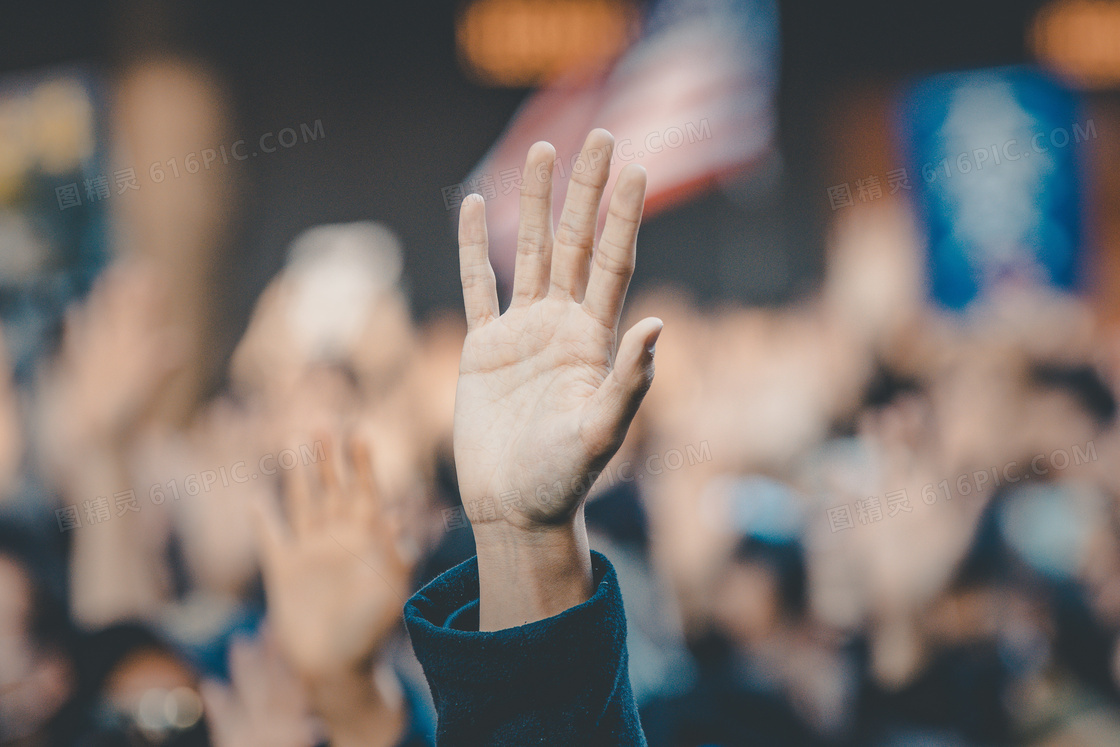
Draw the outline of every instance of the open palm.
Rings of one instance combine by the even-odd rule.
[[[373,478],[367,446],[362,442],[351,443],[348,468],[344,472],[328,442],[314,487],[308,474],[298,474],[307,467],[297,468],[288,483],[289,526],[285,526],[275,503],[258,503],[258,526],[262,549],[262,564],[273,630],[280,647],[298,674],[311,681],[367,668],[396,625],[412,568],[400,552],[396,524],[385,515]]]
[[[472,523],[508,523],[522,529],[564,523],[579,509],[596,470],[601,469],[619,447],[653,376],[653,346],[663,324],[656,318],[643,319],[626,334],[615,354],[618,321],[634,266],[636,239],[644,201],[645,171],[637,165],[625,168],[619,176],[600,241],[593,251],[600,204],[609,174],[614,138],[602,129],[591,131],[576,163],[557,231],[553,234],[551,169],[556,155],[551,145],[539,142],[529,150],[521,191],[521,214],[513,295],[509,310],[499,315],[494,275],[489,263],[484,201],[474,194],[464,201],[460,217],[460,260],[468,327],[461,363],[455,410],[454,441],[460,491]]]

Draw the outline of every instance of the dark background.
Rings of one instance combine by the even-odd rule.
[[[467,79],[456,61],[454,38],[456,2],[372,3],[275,3],[207,0],[189,3],[154,2],[4,3],[0,28],[0,74],[78,61],[109,71],[149,51],[175,52],[210,63],[224,78],[231,97],[237,135],[245,138],[321,119],[326,138],[242,165],[247,193],[236,239],[224,254],[234,328],[246,318],[255,296],[281,264],[288,243],[302,228],[321,223],[373,218],[388,224],[403,238],[410,295],[418,318],[460,303],[454,237],[440,189],[459,182],[496,139],[528,90],[484,88]],[[949,0],[938,2],[786,0],[780,3],[782,30],[782,83],[778,101],[782,168],[749,175],[719,191],[653,219],[644,226],[636,285],[669,280],[689,286],[702,301],[736,300],[766,304],[790,301],[810,291],[821,275],[827,206],[824,160],[836,126],[827,115],[839,97],[867,80],[883,85],[925,72],[1023,62],[1025,29],[1039,2]],[[717,226],[712,232],[696,236],[695,225]]]

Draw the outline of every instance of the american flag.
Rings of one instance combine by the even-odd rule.
[[[602,126],[612,132],[616,140],[612,179],[607,188],[608,196],[623,164],[641,163],[648,171],[647,216],[702,193],[724,176],[752,167],[773,147],[775,125],[774,100],[778,74],[778,18],[775,0],[666,0],[651,7],[641,37],[606,70],[579,73],[556,81],[531,96],[515,115],[504,133],[464,183],[486,197],[492,261],[499,277],[507,284],[512,280],[519,205],[517,186],[526,151],[536,141],[547,140],[555,146],[559,162],[554,173],[554,217],[558,218],[572,164],[589,129]],[[599,223],[605,218],[605,199]],[[476,188],[486,183],[486,192]]]

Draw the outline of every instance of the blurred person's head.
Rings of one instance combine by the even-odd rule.
[[[400,379],[412,351],[413,329],[406,298],[399,287],[402,263],[400,242],[389,229],[377,223],[357,223],[319,226],[307,230],[294,240],[287,265],[263,292],[231,363],[231,376],[235,387],[279,404],[301,385],[305,370],[318,364],[339,364],[353,371],[365,390],[384,391]]]
[[[156,745],[183,747],[206,744],[205,729],[202,718],[203,708],[197,675],[191,666],[174,648],[146,626],[138,623],[119,623],[90,635],[83,645],[83,679],[102,741],[107,744]]]
[[[726,502],[717,519],[737,533],[737,538],[715,579],[711,605],[713,619],[721,633],[738,644],[748,648],[765,640],[784,626],[795,624],[802,616],[807,606],[807,572],[804,551],[800,538],[804,519],[800,496],[786,484],[766,477],[755,475],[722,481]]]
[[[1087,362],[1074,362],[1070,364],[1037,361],[1031,370],[1031,382],[1040,389],[1064,393],[1075,407],[1089,417],[1100,427],[1107,427],[1114,423],[1117,410],[1116,397],[1099,371]]]
[[[735,643],[748,649],[765,641],[781,627],[796,622],[804,611],[806,602],[806,572],[802,548],[796,541],[774,541],[748,536],[743,539],[716,584],[713,608],[715,622],[722,633]]]
[[[58,716],[74,696],[76,679],[73,657],[73,632],[62,598],[52,591],[44,576],[48,571],[35,541],[28,535],[11,525],[0,523],[0,743],[7,744],[26,739],[28,744],[45,743],[57,724]]]
[[[906,445],[912,448],[921,448],[920,441],[927,437],[932,424],[928,392],[924,383],[903,373],[881,365],[867,383],[854,424],[854,432],[862,437],[876,439],[886,449]],[[847,431],[847,424],[840,424],[841,433]]]

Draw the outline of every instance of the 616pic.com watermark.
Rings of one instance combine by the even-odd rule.
[[[220,483],[226,489],[232,484],[244,484],[260,478],[275,475],[280,471],[289,471],[297,466],[318,463],[326,458],[322,440],[311,444],[301,444],[296,448],[290,448],[263,455],[257,460],[256,471],[250,472],[250,465],[244,461],[187,475],[181,479],[173,478],[166,482],[151,485],[147,491],[148,501],[154,505],[161,505],[169,498],[176,502],[184,495],[191,497],[213,490]],[[60,533],[83,527],[83,515],[86,525],[99,524],[132,512],[139,512],[142,498],[134,488],[115,492],[111,496],[98,496],[79,504],[72,504],[55,510]]]
[[[326,137],[322,121],[318,119],[311,124],[301,123],[296,127],[288,127],[264,133],[253,144],[242,138],[229,145],[223,144],[188,153],[181,160],[177,157],[151,163],[147,168],[146,174],[151,183],[158,184],[167,180],[200,173],[234,161],[246,161],[261,154],[268,154],[292,148],[301,143],[313,142]],[[59,211],[81,206],[84,193],[87,204],[109,199],[114,193],[119,196],[140,189],[140,177],[134,167],[112,171],[112,186],[107,175],[101,174],[84,179],[82,184],[75,182],[55,188]]]
[[[467,528],[469,517],[482,520],[495,520],[500,516],[506,516],[515,510],[525,508],[528,500],[547,507],[569,495],[582,495],[607,489],[621,483],[628,483],[641,479],[646,475],[656,476],[711,460],[710,444],[705,440],[696,445],[688,445],[681,449],[670,449],[662,453],[654,453],[641,460],[629,460],[621,462],[615,467],[608,465],[603,471],[594,471],[584,477],[577,476],[568,481],[558,480],[550,484],[541,484],[533,491],[509,490],[496,497],[486,497],[469,502],[466,506],[458,506],[442,510],[446,531]]]
[[[937,161],[924,163],[920,170],[921,179],[928,184],[957,175],[969,174],[992,168],[1006,162],[1014,162],[1050,151],[1097,138],[1097,130],[1093,119],[1087,119],[1084,124],[1073,123],[1072,128],[1060,127],[1019,139],[1013,138],[1006,141],[964,151],[952,157],[947,156]],[[826,189],[832,211],[856,205],[856,201],[867,202],[884,197],[883,183],[879,176],[873,174],[855,181],[855,192],[848,182]],[[897,168],[885,174],[889,194],[912,189],[911,176],[905,168]]]
[[[627,163],[637,158],[709,139],[712,135],[708,119],[704,118],[695,123],[689,122],[680,127],[673,126],[646,134],[640,144],[635,144],[632,139],[626,138],[614,143],[611,163]],[[498,197],[498,188],[493,174],[479,174],[462,183],[441,188],[445,209],[449,211],[457,209],[468,195],[475,193],[488,200]],[[582,173],[605,158],[610,148],[599,148],[574,154],[567,162],[561,157],[556,158],[553,167],[561,178],[567,177],[569,173]],[[502,196],[521,188],[523,177],[521,167],[502,170],[498,172]],[[535,177],[542,183],[550,179],[552,171],[546,168],[538,168]]]
[[[925,485],[921,492],[922,503],[932,505],[942,499],[951,501],[954,495],[965,496],[982,493],[986,490],[1011,485],[1036,478],[1044,479],[1048,476],[1055,476],[1072,466],[1079,466],[1098,460],[1095,443],[1089,440],[1084,446],[1074,445],[1070,450],[1056,449],[1048,454],[1038,454],[1024,465],[1015,460],[1004,465],[958,475],[955,479],[947,479]],[[831,532],[853,528],[857,519],[862,526],[884,520],[884,503],[877,495],[854,501],[855,513],[852,504],[846,503],[826,510]],[[913,506],[905,489],[885,494],[886,518],[913,511]]]

